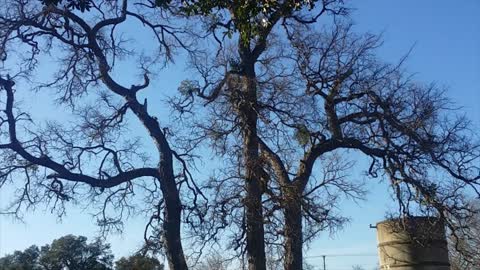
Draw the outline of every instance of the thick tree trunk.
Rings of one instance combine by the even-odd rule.
[[[145,107],[139,104],[134,96],[127,96],[127,100],[130,104],[130,107],[147,129],[150,135],[153,139],[156,145],[160,155],[159,168],[159,178],[161,182],[161,189],[165,205],[163,216],[163,229],[166,251],[165,251],[170,270],[187,270],[188,268],[184,254],[181,239],[181,220],[182,206],[178,189],[176,183],[173,168],[173,153],[163,133],[157,120],[149,115]]]
[[[285,238],[284,242],[285,248],[285,253],[284,270],[299,270],[303,269],[303,257],[302,242],[303,244],[302,225],[301,200],[299,198],[290,200],[286,203],[284,212],[285,216],[285,224],[284,228]]]
[[[246,196],[245,200],[246,216],[247,253],[248,259],[248,270],[265,270],[266,268],[263,219],[262,204],[261,198],[262,194],[259,181],[252,174],[252,170],[246,169]],[[246,158],[246,162],[252,161],[251,157]]]
[[[166,245],[166,255],[170,270],[186,270],[188,269],[183,250],[181,239],[181,212],[182,208],[178,190],[176,184],[173,171],[172,156],[171,154],[162,154],[159,167],[160,177],[162,181],[161,189],[163,194],[165,205],[163,216],[164,220],[163,224],[165,247]]]
[[[238,101],[238,108],[241,119],[244,149],[245,182],[246,198],[245,196],[246,219],[247,253],[249,270],[266,270],[264,231],[262,201],[262,188],[259,170],[259,152],[257,134],[257,121],[256,102],[257,97],[255,75],[253,64],[242,79],[242,94]]]

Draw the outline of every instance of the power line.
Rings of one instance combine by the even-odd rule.
[[[375,253],[354,253],[348,254],[348,253],[346,254],[327,254],[319,255],[307,256],[304,258],[314,258],[331,257],[375,257],[379,255]]]
[[[323,270],[326,270],[326,257],[376,257],[379,255],[375,253],[345,253],[341,254],[337,253],[338,254],[325,254],[321,255],[307,256],[303,258],[309,259],[308,258],[312,259],[318,258],[322,258],[323,260]],[[332,270],[334,269],[330,269],[328,270]]]

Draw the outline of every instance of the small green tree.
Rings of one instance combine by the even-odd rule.
[[[125,256],[121,258],[115,262],[115,269],[118,270],[164,270],[164,265],[156,258],[148,256],[144,256],[140,254],[136,254],[126,258]]]
[[[23,251],[16,251],[12,254],[7,255],[4,257],[0,258],[0,270],[37,270],[41,269],[38,264],[38,259],[40,255],[40,251],[38,247],[33,245]]]
[[[61,270],[65,269],[74,270],[112,270],[113,256],[110,250],[110,246],[99,239],[87,244],[87,238],[83,236],[79,236],[67,235],[53,241],[52,244],[43,246],[39,249],[35,244],[23,251],[17,251],[4,257],[0,258],[0,270]]]
[[[65,268],[69,269],[84,270],[103,270],[112,269],[113,257],[110,250],[110,245],[98,239],[91,243],[87,243],[87,238],[83,236],[79,236],[67,235],[53,241],[53,242],[49,247],[48,245],[41,248],[40,264],[47,269],[60,270]]]

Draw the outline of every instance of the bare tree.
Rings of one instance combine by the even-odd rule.
[[[164,248],[171,269],[187,269],[181,239],[181,216],[184,209],[184,221],[200,234],[200,245],[217,240],[221,231],[232,230],[231,247],[246,256],[249,270],[266,270],[266,244],[272,250],[278,250],[285,269],[303,269],[303,247],[321,231],[340,227],[347,219],[334,211],[341,196],[358,199],[363,196],[362,184],[347,177],[352,164],[344,156],[354,150],[372,161],[366,170],[371,178],[381,177],[390,182],[401,215],[422,214],[436,215],[443,219],[457,238],[472,212],[464,200],[465,189],[480,197],[479,145],[469,132],[467,119],[457,115],[438,86],[415,83],[402,66],[385,64],[375,57],[375,48],[380,45],[380,38],[370,35],[354,35],[350,25],[341,22],[338,17],[347,13],[342,0],[302,1],[148,1],[144,2],[112,1],[69,1],[62,7],[61,1],[3,0],[0,15],[0,57],[7,68],[2,68],[1,87],[0,149],[5,157],[0,163],[0,179],[2,185],[10,183],[19,188],[8,212],[17,215],[27,208],[43,202],[64,213],[67,201],[80,200],[99,204],[98,220],[105,230],[120,228],[122,220],[137,209],[132,195],[143,194],[141,211],[149,215],[145,236],[149,248]],[[191,62],[200,80],[185,80],[179,88],[182,96],[171,103],[183,115],[204,117],[184,139],[174,135],[165,124],[166,119],[154,115],[139,95],[150,87],[150,66],[172,59],[176,48],[182,48],[192,55]],[[117,63],[136,54],[121,35],[127,19],[137,22],[152,34],[160,52],[150,57],[139,57],[143,83],[126,86],[115,75]],[[201,208],[202,193],[193,180],[187,166],[192,149],[208,138],[217,152],[227,159],[226,165],[208,184],[214,203]],[[70,124],[47,123],[43,127],[16,102],[16,89],[54,90],[56,101],[75,116]],[[136,121],[142,125],[155,147],[155,161],[150,160],[138,141],[128,136],[128,121]],[[193,44],[200,36],[182,27],[172,27],[183,21],[183,16],[201,20],[207,27],[206,44]],[[60,63],[57,73],[36,83],[29,79],[45,58]],[[331,28],[319,32],[312,26],[325,14],[336,15]],[[173,149],[173,139],[184,143]],[[209,220],[204,221],[204,211],[209,213]],[[4,75],[14,70],[14,77]]]
[[[40,1],[17,0],[11,1],[2,0],[0,6],[0,52],[3,63],[0,80],[2,109],[0,117],[1,154],[0,169],[0,187],[10,184],[17,189],[10,208],[5,212],[19,216],[25,210],[39,203],[45,203],[62,216],[67,202],[82,203],[99,209],[95,214],[99,223],[105,231],[121,229],[122,221],[131,214],[142,212],[150,217],[145,230],[145,239],[149,248],[162,248],[167,256],[170,269],[187,269],[181,238],[181,210],[188,210],[190,221],[196,216],[194,207],[181,202],[180,186],[185,186],[194,204],[201,193],[192,181],[185,160],[187,153],[177,152],[170,146],[168,128],[147,107],[147,100],[140,102],[139,94],[150,87],[150,68],[169,60],[175,48],[187,48],[190,44],[182,42],[181,38],[185,33],[182,29],[170,26],[167,11],[157,9],[148,3],[128,1],[84,1],[88,6],[77,6],[78,2],[46,1],[44,6]],[[133,59],[135,51],[123,36],[127,19],[136,21],[153,36],[158,48],[149,58],[139,55],[139,71],[145,80],[141,83],[127,86],[115,77],[116,67],[124,58]],[[15,99],[18,93],[26,93],[30,88],[42,92],[50,90],[56,101],[58,114],[67,112],[73,115],[71,123],[39,123],[34,115],[30,115]],[[149,158],[139,139],[129,135],[129,121],[137,121],[145,130],[155,148],[156,156]],[[38,68],[43,68],[47,62],[57,63],[55,75],[31,79]],[[17,74],[10,78],[6,72]],[[133,197],[141,193],[144,198]],[[175,173],[176,163],[179,170]]]
[[[462,222],[463,226],[461,231],[455,235],[450,236],[449,241],[450,261],[452,270],[458,270],[462,269],[469,270],[478,269],[480,266],[480,206],[478,200],[476,200],[469,203],[471,211],[475,213],[474,215],[468,217],[466,221]]]
[[[197,265],[192,269],[205,270],[228,270],[231,263],[231,260],[228,259],[217,252],[207,255],[203,262],[197,263]]]
[[[318,34],[305,31],[291,31],[290,39],[297,52],[296,62],[306,83],[305,94],[314,98],[318,117],[311,122],[304,121],[298,132],[306,133],[311,150],[298,167],[304,167],[308,170],[319,157],[333,151],[346,149],[358,151],[373,161],[367,171],[369,176],[374,178],[382,176],[390,181],[394,196],[398,202],[400,215],[422,214],[440,216],[452,231],[459,232],[461,228],[456,221],[458,217],[470,216],[474,213],[465,202],[465,190],[471,190],[475,196],[479,196],[480,174],[478,163],[480,154],[478,140],[468,128],[469,122],[465,117],[457,115],[451,103],[444,95],[444,91],[433,84],[426,85],[413,81],[410,75],[402,68],[403,58],[398,65],[385,64],[375,56],[375,48],[381,44],[378,37],[370,35],[359,36],[351,32],[351,25],[337,22],[331,29]]]
[[[213,114],[222,114],[220,120],[209,127],[204,127],[209,137],[214,137],[214,143],[222,144],[222,140],[230,135],[234,137],[238,148],[228,151],[230,156],[235,157],[234,163],[240,165],[240,170],[228,175],[227,179],[243,179],[243,190],[234,192],[235,196],[228,196],[229,200],[222,199],[220,204],[239,199],[244,207],[244,214],[236,215],[243,232],[236,238],[237,246],[241,246],[245,237],[245,250],[248,261],[248,268],[252,270],[261,270],[266,269],[264,213],[262,197],[266,191],[267,182],[269,177],[265,174],[260,153],[259,124],[262,108],[258,98],[263,93],[259,84],[260,75],[256,66],[262,63],[273,29],[289,20],[305,24],[313,23],[325,13],[344,14],[343,1],[246,1],[242,3],[235,1],[182,1],[188,14],[199,14],[205,17],[209,32],[218,45],[215,55],[220,56],[220,63],[212,61],[203,66],[201,57],[193,60],[193,64],[205,81],[201,84],[186,82],[183,92],[187,97],[176,105],[183,112],[188,111],[194,96],[202,98],[206,104],[214,104]],[[229,55],[222,55],[228,47],[233,48],[233,54]],[[233,209],[240,211],[237,203]]]
[[[384,63],[375,56],[375,49],[381,45],[380,37],[372,35],[355,35],[350,24],[336,19],[331,28],[318,32],[307,25],[304,20],[290,20],[286,15],[277,28],[259,36],[248,48],[260,48],[261,54],[254,58],[252,66],[246,66],[241,49],[242,35],[238,45],[222,48],[210,62],[207,57],[198,57],[191,62],[201,77],[201,82],[188,81],[182,91],[186,97],[175,105],[183,111],[193,104],[195,95],[206,99],[205,105],[211,106],[209,122],[199,125],[205,131],[204,136],[212,138],[213,145],[236,160],[224,179],[246,179],[249,184],[247,154],[256,153],[253,166],[261,193],[255,195],[258,203],[249,207],[249,189],[242,195],[238,185],[221,180],[212,186],[225,187],[226,193],[217,192],[222,209],[236,209],[246,200],[246,208],[253,207],[260,211],[254,220],[263,220],[256,232],[264,231],[264,238],[255,237],[257,243],[262,238],[267,244],[278,245],[278,238],[282,242],[285,269],[302,269],[302,250],[306,241],[325,228],[329,221],[336,225],[341,224],[342,219],[330,219],[328,208],[317,206],[322,202],[328,202],[328,184],[333,184],[340,193],[355,198],[360,198],[362,193],[357,184],[345,180],[349,166],[338,161],[347,153],[354,151],[371,160],[371,164],[365,170],[371,178],[382,178],[391,183],[394,198],[398,200],[398,215],[424,214],[440,216],[454,233],[462,229],[455,220],[473,214],[464,200],[465,190],[480,196],[479,145],[474,135],[468,128],[469,122],[465,117],[458,115],[442,89],[433,84],[427,85],[413,81],[402,65],[405,58],[395,65]],[[246,226],[247,255],[251,257],[256,253],[262,263],[250,262],[254,265],[263,265],[263,253],[258,250],[249,250],[249,220],[247,209],[245,219],[239,214],[235,214],[238,224]],[[324,181],[316,181],[312,173],[318,162],[324,169]],[[239,154],[230,148],[247,151],[245,145],[254,140],[259,148],[251,148],[251,152]],[[241,90],[251,83],[248,79],[254,80],[251,92]],[[247,130],[254,138],[246,140],[245,127],[255,128]],[[266,16],[266,26],[276,24]],[[243,141],[243,147],[234,148],[238,140]],[[235,172],[235,162],[243,169]],[[283,231],[277,228],[283,222]],[[310,236],[309,229],[316,227]],[[282,29],[286,35],[277,34]]]

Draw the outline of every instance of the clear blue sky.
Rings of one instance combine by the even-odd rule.
[[[356,9],[352,14],[358,32],[369,31],[375,33],[383,32],[385,42],[380,51],[381,57],[387,61],[395,61],[402,56],[415,44],[415,48],[407,63],[409,70],[417,73],[416,80],[427,82],[434,81],[449,88],[448,94],[467,114],[473,121],[476,128],[480,128],[480,1],[474,0],[451,1],[443,0],[410,0],[398,1],[376,0],[350,1]],[[353,220],[344,230],[336,234],[334,239],[324,236],[314,242],[306,255],[307,261],[321,268],[322,261],[319,255],[364,254],[376,254],[376,238],[375,231],[367,226],[383,219],[385,212],[391,205],[386,187],[373,181],[368,181],[370,193],[366,202],[362,202],[358,205],[346,201],[343,210]],[[32,244],[42,245],[66,234],[84,235],[93,238],[97,229],[89,215],[78,209],[71,209],[68,216],[59,224],[53,216],[39,208],[36,212],[27,215],[25,225],[0,216],[0,256],[18,249],[23,249]],[[108,237],[116,256],[126,255],[135,249],[141,243],[143,226],[145,222],[141,217],[127,221],[125,234]],[[346,270],[356,263],[370,269],[375,265],[378,259],[374,256],[341,257],[327,256],[327,270]],[[167,71],[160,75],[168,79],[161,84],[164,89],[176,89],[179,81],[188,76],[183,70],[176,68]],[[5,204],[6,191],[0,191],[0,206]],[[359,171],[354,171],[351,176],[363,177]],[[361,166],[362,160],[357,162]]]

